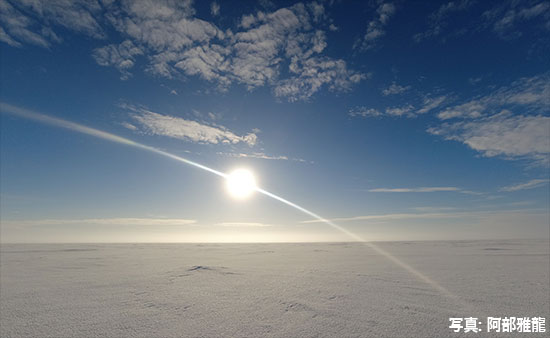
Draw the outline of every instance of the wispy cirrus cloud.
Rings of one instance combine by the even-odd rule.
[[[534,76],[522,78],[485,95],[467,101],[460,104],[448,107],[442,111],[437,115],[439,119],[444,120],[459,118],[477,118],[500,112],[504,109],[509,109],[520,108],[523,110],[539,112],[550,111],[550,73],[545,73]]]
[[[216,16],[220,15],[220,5],[216,2],[215,1],[211,3],[210,7],[210,11],[212,16]]]
[[[532,189],[544,186],[548,184],[550,180],[548,179],[532,179],[530,181],[507,186],[500,188],[499,191],[504,192],[512,192],[522,190]]]
[[[230,227],[269,227],[273,225],[269,224],[253,222],[220,222],[222,223],[218,223],[214,224],[217,226]]]
[[[451,218],[455,218],[468,216],[468,213],[398,213],[394,214],[370,215],[365,215],[349,217],[341,217],[328,219],[333,222],[343,222],[366,221],[386,221],[399,220],[422,219],[432,219]],[[311,220],[302,221],[301,223],[305,224],[314,223],[320,223],[321,221],[315,219]]]
[[[173,116],[160,114],[143,108],[139,108],[128,105],[123,105],[123,108],[129,109],[133,112],[130,116],[141,126],[141,130],[133,124],[126,123],[125,126],[132,130],[139,130],[148,134],[164,136],[193,142],[215,144],[231,144],[244,143],[250,146],[254,146],[258,139],[256,133],[252,132],[241,136],[236,134],[225,127],[218,125],[209,125],[195,121]]]
[[[358,47],[364,50],[371,49],[375,47],[377,42],[385,33],[385,27],[388,23],[390,18],[395,12],[396,8],[394,4],[389,2],[387,3],[381,3],[378,7],[376,12],[377,16],[376,18],[369,22],[365,35],[361,39],[356,42],[354,47],[357,48]]]
[[[420,115],[425,114],[436,109],[445,104],[448,98],[445,94],[440,96],[425,96],[421,98],[419,103],[411,104],[410,103],[399,106],[386,107],[385,109],[381,110],[365,106],[357,106],[352,108],[348,111],[348,115],[352,117],[362,117],[366,118],[373,117],[401,117],[414,118]]]
[[[309,162],[305,160],[300,158],[290,158],[285,155],[269,155],[262,152],[245,153],[235,152],[219,152],[216,154],[228,157],[241,158],[252,158],[270,160],[278,160],[304,162]]]
[[[379,117],[384,115],[382,112],[377,109],[371,108],[364,106],[357,106],[352,108],[348,110],[348,115],[352,117]]]
[[[404,86],[397,84],[394,82],[388,87],[381,91],[384,96],[399,94],[402,93],[411,89],[411,86]]]
[[[440,95],[442,96],[428,97],[424,97],[423,100],[422,104],[418,110],[415,112],[418,114],[424,114],[431,111],[436,109],[443,105],[448,99],[448,96],[444,95]]]
[[[522,23],[533,21],[540,21],[547,30],[550,29],[550,3],[547,1],[527,1],[523,2],[511,1],[504,1],[493,8],[484,12],[483,16],[490,24],[493,31],[500,37],[504,39],[509,39],[518,38],[523,35],[523,31],[517,27]]]
[[[426,193],[447,192],[455,192],[463,194],[472,195],[484,195],[484,193],[482,192],[467,190],[461,188],[449,186],[444,187],[426,187],[404,188],[375,188],[366,190],[370,192],[383,193]]]

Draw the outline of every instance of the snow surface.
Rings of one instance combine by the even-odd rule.
[[[386,242],[378,245],[430,278],[460,298],[460,302],[446,296],[362,243],[269,244],[58,244],[42,245],[2,244],[0,254],[0,336],[8,337],[355,337],[487,337],[487,333],[455,334],[449,328],[449,317],[480,317],[486,330],[486,316],[546,317],[548,331],[550,316],[550,261],[548,240],[514,240],[504,241]],[[500,332],[495,337],[511,336]],[[534,337],[546,334],[528,334]]]

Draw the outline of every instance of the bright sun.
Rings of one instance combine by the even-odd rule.
[[[229,174],[226,179],[226,186],[229,193],[233,197],[239,199],[244,199],[248,197],[255,191],[257,187],[255,178],[252,172],[246,169],[237,169]]]

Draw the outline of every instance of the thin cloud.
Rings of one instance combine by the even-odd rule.
[[[348,115],[352,117],[362,117],[366,118],[379,117],[401,117],[414,118],[420,115],[425,114],[445,104],[448,99],[449,98],[445,95],[435,97],[427,96],[421,99],[420,103],[415,105],[411,104],[406,104],[401,106],[387,107],[383,111],[365,106],[357,106],[352,108],[348,111]]]
[[[448,25],[447,21],[451,15],[454,15],[459,12],[469,9],[474,2],[469,0],[454,0],[446,3],[442,5],[434,12],[429,16],[429,28],[425,31],[414,35],[413,38],[416,42],[420,42],[427,39],[437,37],[441,35]]]
[[[72,225],[95,225],[118,226],[174,226],[191,225],[197,223],[197,221],[192,219],[180,219],[158,218],[92,218],[88,219],[53,219],[31,220],[3,220],[2,225],[19,227],[24,226],[49,226]]]
[[[377,17],[368,23],[366,32],[362,39],[355,43],[355,47],[359,47],[364,50],[371,49],[375,47],[377,42],[385,33],[384,27],[387,25],[389,20],[394,13],[396,9],[394,4],[390,3],[381,3],[377,9]]]
[[[504,109],[512,109],[520,107],[529,111],[550,111],[550,73],[544,73],[530,77],[522,78],[485,95],[445,109],[437,115],[440,120],[448,120],[458,118],[477,118],[500,112]]]
[[[459,191],[462,189],[455,187],[420,187],[418,188],[380,188],[370,189],[367,191],[371,192],[394,193],[421,193],[440,192]]]
[[[444,103],[445,103],[448,98],[447,96],[443,95],[442,96],[432,97],[428,97],[424,98],[422,105],[417,111],[417,114],[424,114],[433,110],[439,107]]]
[[[307,162],[306,160],[299,158],[289,158],[288,156],[282,155],[268,155],[262,152],[247,153],[227,152],[219,152],[216,154],[228,157],[241,158],[252,158],[270,160],[278,160],[303,162]]]
[[[543,26],[550,27],[550,3],[544,1],[533,4],[532,2],[527,4],[520,2],[504,2],[485,12],[483,14],[484,19],[491,23],[492,30],[502,39],[511,39],[518,38],[524,34],[518,26],[522,23],[539,20],[543,22]]]
[[[550,181],[549,179],[532,179],[530,181],[513,185],[506,186],[499,189],[499,191],[504,192],[512,192],[522,190],[532,189],[544,186],[545,185]]]
[[[129,40],[126,40],[118,45],[112,44],[94,50],[92,55],[97,63],[102,66],[113,66],[118,69],[121,74],[121,80],[127,80],[131,75],[129,69],[133,67],[135,62],[135,56],[143,54],[143,50],[136,46]]]
[[[213,126],[204,124],[194,121],[172,116],[159,114],[142,108],[137,108],[126,105],[123,106],[135,112],[131,116],[135,121],[141,125],[143,131],[148,134],[165,136],[192,142],[216,144],[231,144],[244,143],[254,147],[257,141],[257,135],[253,132],[240,136],[228,130],[225,127],[217,125]]]
[[[5,0],[0,0],[0,20],[2,27],[0,34],[0,40],[14,47],[21,47],[23,43],[27,43],[47,48],[53,43],[58,43],[62,41],[51,27],[60,26],[96,38],[102,38],[106,35],[95,17],[103,10],[96,1],[78,0],[71,1],[57,0],[42,1],[22,0],[11,3]]]
[[[349,116],[354,117],[379,117],[383,115],[383,113],[376,109],[363,106],[356,106],[358,107],[351,108],[348,113]]]
[[[399,94],[404,92],[410,90],[411,86],[402,86],[395,83],[392,83],[389,87],[384,89],[381,93],[385,96]]]
[[[220,13],[220,5],[216,2],[212,2],[210,6],[210,9],[212,16],[218,16]]]
[[[231,227],[269,227],[273,225],[269,224],[253,222],[223,222],[215,224],[216,226]]]
[[[459,212],[422,213],[400,213],[376,215],[366,215],[347,217],[332,218],[328,221],[335,222],[355,222],[359,221],[376,222],[383,222],[404,220],[427,219],[440,219],[457,218],[461,219],[468,218],[490,218],[495,216],[499,216],[529,212],[529,214],[534,214],[534,212],[538,212],[541,214],[546,214],[547,210],[535,209],[517,209],[519,210],[487,211],[479,211],[473,212],[469,211]],[[301,221],[302,224],[322,223],[322,221],[315,219],[310,219],[312,220]]]

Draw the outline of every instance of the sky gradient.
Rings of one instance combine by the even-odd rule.
[[[253,171],[261,187],[330,220],[368,240],[412,240],[514,238],[549,238],[550,194],[550,1],[449,1],[291,2],[250,1],[238,6],[219,1],[0,1],[0,213],[2,242],[246,242],[341,241],[354,239],[264,195],[257,194],[246,200],[234,200],[226,193],[223,178],[150,151],[113,142],[13,114],[13,110],[22,109],[107,132],[224,172],[243,167]]]

